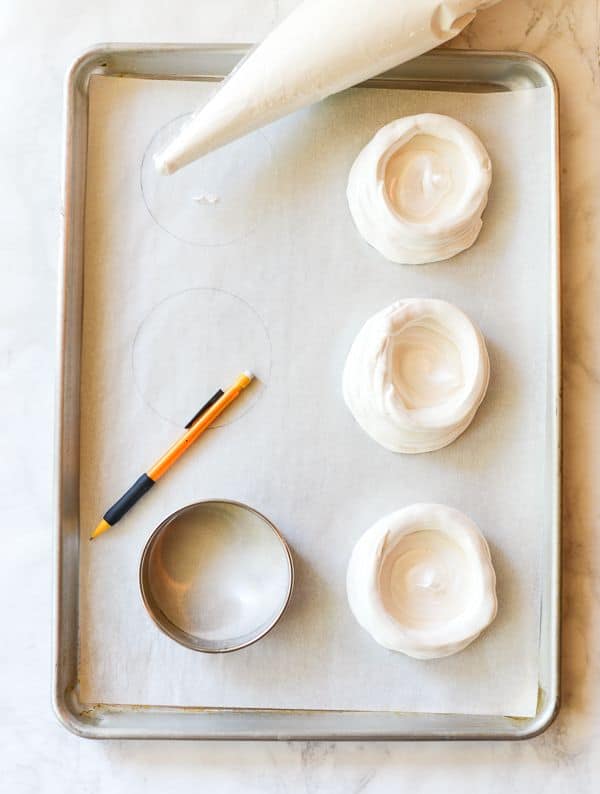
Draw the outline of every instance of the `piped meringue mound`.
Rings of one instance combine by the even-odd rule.
[[[421,453],[439,449],[451,443],[469,426],[486,393],[490,372],[489,359],[484,339],[480,331],[462,311],[448,302],[432,299],[408,299],[395,302],[369,319],[357,335],[346,360],[342,385],[345,402],[358,423],[369,436],[390,451],[405,453]]]
[[[390,261],[406,264],[421,264],[447,259],[470,247],[478,237],[482,224],[481,217],[487,203],[492,174],[491,160],[481,141],[467,126],[448,116],[428,113],[398,119],[381,128],[360,153],[351,168],[347,189],[349,207],[356,226],[363,238]]]
[[[487,542],[473,521],[457,510],[439,504],[414,504],[382,518],[363,534],[354,547],[347,571],[347,594],[350,607],[358,623],[382,646],[418,659],[430,659],[448,656],[464,649],[494,620],[497,612],[496,579]]]

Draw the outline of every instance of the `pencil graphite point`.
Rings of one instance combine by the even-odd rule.
[[[107,521],[102,519],[92,533],[89,539],[93,540],[99,535],[109,529],[111,525]]]

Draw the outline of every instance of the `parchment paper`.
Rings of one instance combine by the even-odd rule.
[[[193,200],[140,175],[143,157],[157,131],[216,90],[212,84],[92,78],[86,225],[81,461],[80,687],[85,702],[281,708],[382,709],[530,716],[536,711],[540,603],[539,566],[546,488],[545,454],[546,370],[548,340],[550,96],[544,88],[488,95],[356,88],[257,132],[260,154],[238,152],[226,191],[216,202],[196,202],[201,222],[224,232],[210,212],[252,214],[252,224],[238,217],[242,238],[219,245],[185,242]],[[145,539],[168,513],[187,503],[208,497],[226,497],[248,502],[273,520],[292,546],[297,576],[292,603],[283,620],[267,638],[244,651],[209,657],[184,649],[162,635],[147,616],[138,593],[137,566]],[[347,606],[344,583],[348,557],[357,538],[380,516],[414,501],[438,501],[462,509],[478,523],[490,544],[498,579],[499,615],[490,629],[463,653],[424,663],[382,649],[357,625]],[[446,450],[419,456],[395,455],[377,446],[355,423],[341,399],[341,375],[345,356],[362,322],[394,299],[413,296],[443,297],[462,307],[483,330],[491,353],[492,376],[488,395],[470,429]],[[355,155],[381,125],[401,115],[425,111],[448,113],[473,126],[490,152],[495,174],[482,234],[471,250],[445,263],[410,267],[389,264],[358,237],[345,204],[345,183]],[[90,545],[86,538],[108,506],[159,456],[205,399],[247,367],[261,379],[253,395],[224,426],[210,431],[117,527]],[[150,215],[139,184],[146,179],[154,214]],[[236,328],[236,305],[248,306],[242,329]],[[159,224],[163,216],[182,227],[173,234]],[[197,184],[198,192],[211,191],[213,184]]]

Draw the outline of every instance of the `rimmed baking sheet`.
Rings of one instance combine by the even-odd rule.
[[[555,90],[542,66],[523,56],[458,53],[425,56],[374,86],[353,89],[263,130],[238,145],[229,175],[215,186],[215,170],[206,165],[174,190],[145,167],[160,132],[216,89],[211,81],[164,80],[189,73],[194,50],[173,48],[159,49],[132,53],[105,52],[102,69],[85,87],[90,122],[83,159],[87,183],[80,255],[69,262],[84,271],[80,446],[80,521],[76,521],[76,491],[70,514],[81,534],[78,559],[77,699],[94,707],[82,732],[110,736],[127,704],[180,716],[182,735],[322,735],[315,719],[326,710],[327,736],[523,735],[550,718],[557,696],[558,415],[558,348]],[[270,516],[292,545],[298,574],[294,599],[283,623],[262,643],[230,657],[206,658],[180,648],[156,633],[137,594],[136,566],[144,539],[168,512],[188,502],[213,496],[242,499]],[[346,606],[343,575],[356,537],[382,514],[413,501],[441,501],[461,508],[478,522],[491,544],[499,582],[500,613],[494,627],[467,651],[450,659],[421,663],[379,649],[355,623]],[[472,428],[447,450],[419,457],[393,456],[365,437],[347,412],[340,395],[341,368],[350,343],[364,320],[396,297],[439,296],[461,305],[482,328],[491,351],[492,379],[489,394]],[[487,146],[494,164],[494,181],[481,238],[471,250],[444,264],[407,268],[388,264],[357,237],[345,204],[344,185],[353,157],[379,126],[395,117],[425,110],[449,113],[472,125]],[[254,367],[261,382],[227,427],[215,429],[101,546],[84,541],[101,512],[176,434],[202,400],[231,372],[237,354],[244,357],[236,368]],[[197,54],[196,74],[223,67],[226,49]],[[168,735],[140,718],[131,735]],[[423,729],[433,712],[444,728]],[[213,720],[200,729],[192,717],[209,717]],[[75,535],[61,522],[61,541]],[[125,79],[133,71],[153,79]],[[67,235],[67,253],[76,253]]]

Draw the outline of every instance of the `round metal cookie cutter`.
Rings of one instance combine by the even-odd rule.
[[[168,637],[193,650],[210,653],[222,653],[241,649],[263,638],[281,618],[290,600],[294,578],[293,562],[288,545],[276,527],[261,513],[242,503],[226,500],[207,500],[185,506],[167,517],[149,537],[142,554],[139,567],[139,582],[142,599],[151,618]]]

